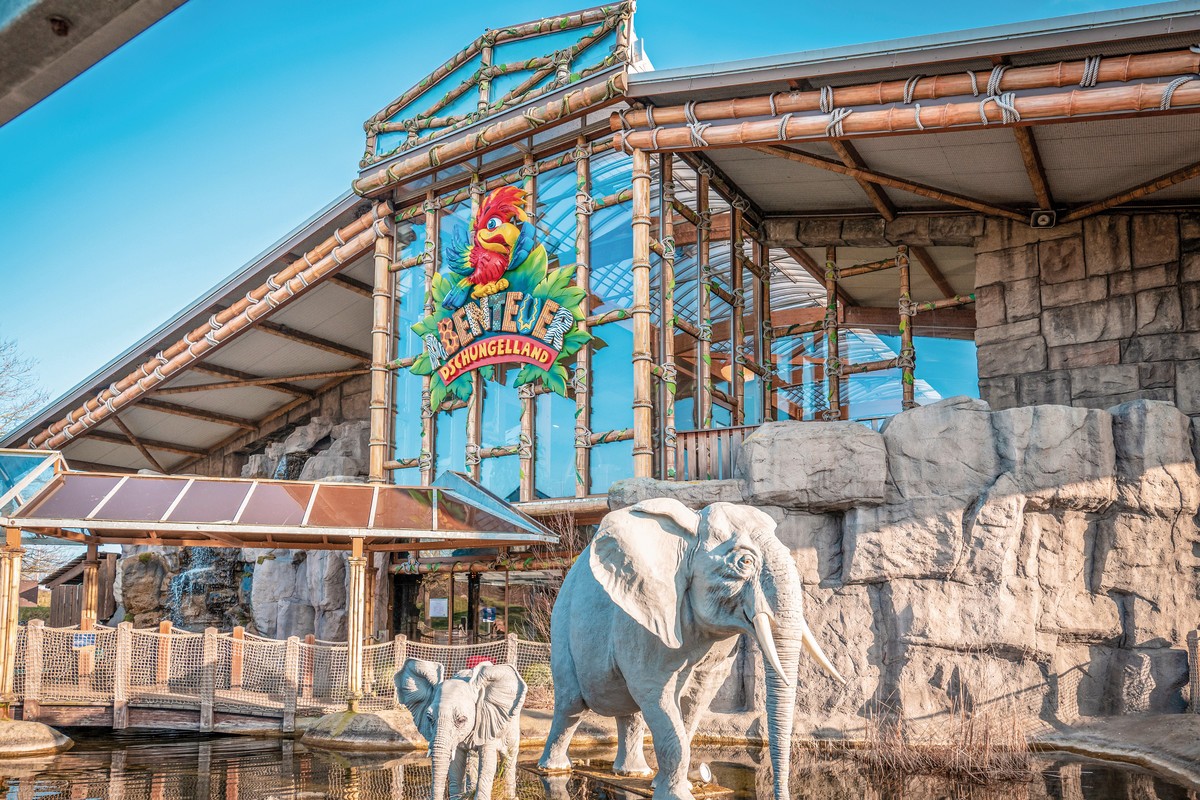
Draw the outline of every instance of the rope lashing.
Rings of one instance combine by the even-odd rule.
[[[629,130],[630,126],[626,118],[626,113],[631,109],[627,108],[620,108],[616,112],[621,123],[622,130]]]
[[[906,80],[903,90],[903,96],[902,103],[907,105],[913,102],[915,91],[920,80],[926,76],[919,74],[911,77]]]
[[[695,113],[695,101],[689,101],[685,103],[684,110],[692,145],[707,148],[708,144],[704,138],[702,133],[711,125],[708,123],[703,123],[699,121]]]
[[[1193,45],[1189,47],[1190,52],[1200,54],[1200,44],[1196,44],[1198,45]]]
[[[990,96],[995,96],[1000,94],[1000,85],[1005,71],[1009,66],[1001,64],[994,67],[989,77],[986,93]]]
[[[986,105],[990,102],[995,102],[1001,112],[1001,120],[1003,124],[1011,124],[1020,121],[1021,117],[1019,112],[1015,106],[1015,93],[1007,92],[1000,95],[990,96],[980,101],[979,108],[981,122],[985,125],[989,124]]]
[[[926,128],[921,119],[921,106],[919,102],[914,105],[914,120],[918,129],[924,131]]]
[[[972,69],[966,72],[970,80],[972,88],[972,96],[978,97],[980,92],[976,75]]]
[[[1097,82],[1102,57],[1098,55],[1094,55],[1085,57],[1083,74],[1079,84],[1081,88],[1090,88],[1095,86]]]
[[[780,120],[778,134],[778,140],[785,140],[787,137],[786,133],[788,125],[792,117],[791,112],[783,116]],[[774,111],[772,111],[773,115]]]
[[[465,463],[469,466],[474,466],[481,463],[480,445],[476,443],[472,442],[466,444],[465,453]]]
[[[653,150],[658,150],[657,137],[660,130],[656,127],[650,129],[651,142],[651,146]]]
[[[587,449],[592,448],[591,439],[592,431],[586,426],[578,423],[575,428],[575,447]]]
[[[645,111],[647,118],[647,122],[648,126],[652,128],[657,127],[654,119],[653,110],[653,106],[649,105],[645,106]]]
[[[1160,103],[1159,110],[1165,111],[1170,110],[1174,92],[1181,86],[1195,79],[1200,76],[1194,75],[1189,75],[1176,78],[1165,86]]]
[[[821,87],[820,92],[820,110],[824,113],[832,113],[834,106],[834,92],[831,86],[826,85]]]
[[[844,136],[843,123],[848,116],[853,113],[853,109],[845,108],[836,108],[830,114],[830,118],[827,123],[825,133],[827,137],[840,137]]]

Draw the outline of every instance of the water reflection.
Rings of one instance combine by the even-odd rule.
[[[76,749],[55,757],[0,761],[0,786],[9,800],[68,798],[75,800],[252,800],[316,799],[377,800],[384,798],[428,798],[430,768],[423,754],[386,755],[338,754],[310,749],[290,741],[241,737],[201,738],[142,732],[114,735],[75,730]],[[912,777],[883,780],[868,778],[848,759],[827,757],[805,750],[797,754],[792,783],[793,798],[817,800],[943,800],[999,800],[1003,798],[1073,800],[1195,800],[1195,793],[1139,770],[1068,758],[1043,758],[1029,782],[996,786],[973,786],[933,777]],[[698,756],[711,764],[717,783],[733,790],[732,798],[769,797],[772,792],[767,754],[757,750],[732,748],[698,748]],[[524,800],[634,800],[638,795],[594,783],[579,775],[544,777],[523,771],[519,773],[518,794]],[[598,752],[589,763],[598,764],[612,753]],[[524,753],[532,763],[537,753]]]

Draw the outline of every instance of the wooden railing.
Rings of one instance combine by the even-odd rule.
[[[732,478],[735,464],[744,440],[758,426],[741,426],[737,427],[684,431],[677,433],[677,473],[675,479],[680,481]]]

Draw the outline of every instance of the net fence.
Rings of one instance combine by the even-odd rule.
[[[15,690],[19,703],[28,697],[43,704],[82,703],[109,705],[120,699],[137,708],[198,708],[207,703],[218,711],[278,717],[287,710],[308,717],[345,709],[348,698],[348,645],[311,639],[276,640],[238,632],[135,629],[126,624],[116,628],[50,628],[35,622],[17,629]],[[448,675],[486,662],[515,665],[529,687],[526,707],[551,709],[553,702],[549,644],[510,637],[466,645],[448,645],[411,641],[403,637],[363,647],[361,711],[397,709],[393,678],[408,657],[441,663]]]

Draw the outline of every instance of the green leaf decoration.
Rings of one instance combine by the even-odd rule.
[[[427,353],[423,352],[414,362],[409,368],[412,373],[419,376],[432,375],[433,369],[432,363]]]

